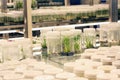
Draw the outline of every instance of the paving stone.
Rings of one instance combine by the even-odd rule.
[[[67,79],[68,80],[89,80],[87,78],[81,77],[76,77]]]
[[[107,73],[101,73],[97,75],[97,80],[111,80],[113,77],[114,79],[117,78],[117,76],[113,74]]]
[[[115,58],[115,60],[120,60],[120,53],[118,53]]]
[[[117,61],[112,62],[112,66],[113,65],[117,67],[117,69],[120,69],[120,60],[115,60]]]
[[[0,77],[3,77],[5,75],[14,74],[16,72],[8,70],[2,70],[4,71],[0,71]]]
[[[92,62],[86,62],[86,64],[85,65],[92,68],[92,69],[96,69],[100,66],[102,66],[102,62],[90,61]]]
[[[21,61],[22,64],[30,64],[38,62],[36,60],[31,58],[28,58]]]
[[[100,66],[99,65],[98,70],[102,70],[106,73],[110,73],[111,71],[112,70],[117,68],[115,66],[107,65],[102,65],[104,66]]]
[[[74,67],[74,71],[73,71],[76,75],[80,77],[84,77],[84,74],[85,70],[90,69],[92,69],[92,67],[85,66],[81,65],[82,66],[76,66]]]
[[[83,53],[85,54],[81,54],[81,58],[84,59],[91,59],[91,56],[96,54],[94,53]]]
[[[55,79],[54,76],[48,75],[41,75],[36,77],[32,80],[54,80]]]
[[[96,54],[91,56],[91,60],[99,62],[101,62],[102,57],[103,58],[107,58],[105,57],[107,56],[103,55]]]
[[[102,73],[105,72],[101,70],[89,69],[89,70],[87,69],[84,73],[84,77],[88,78],[90,80],[96,80],[97,75],[98,73]]]
[[[25,79],[18,79],[21,80],[34,80],[32,79],[27,79],[23,78]]]
[[[64,64],[64,70],[69,72],[73,72],[73,69],[76,63],[74,62],[68,62]]]
[[[120,78],[113,78],[110,80],[120,80]]]
[[[18,66],[17,66],[15,70],[14,69],[15,73],[22,74],[23,74],[23,72],[27,70],[27,65],[23,64],[22,64]]]
[[[20,61],[14,60],[10,61],[7,61],[2,64],[5,65],[10,65],[11,66],[12,65],[13,66],[21,64],[20,63]]]
[[[44,74],[49,75],[54,75],[54,76],[59,73],[63,72],[63,70],[59,68],[52,68],[44,70]]]
[[[111,48],[109,47],[99,47],[98,50],[101,51],[107,51]]]
[[[111,70],[111,73],[114,74],[118,75],[119,79],[120,77],[120,69],[115,69]]]
[[[38,65],[34,66],[34,70],[38,70],[43,71],[50,68],[57,68],[55,66],[47,64],[39,66]]]
[[[75,74],[67,72],[61,72],[63,73],[58,73],[56,76],[57,79],[66,80],[69,78],[72,78],[76,76]]]
[[[2,76],[1,78],[0,76],[0,80],[3,80]]]
[[[98,50],[96,49],[92,48],[94,49],[87,49],[86,48],[85,53],[94,53]]]
[[[115,59],[116,55],[116,53],[112,52],[108,54],[107,57],[110,58]]]
[[[36,71],[28,70],[30,71],[26,70],[28,71],[24,71],[24,73],[23,73],[25,78],[31,79],[32,78],[33,79],[35,77],[43,74],[44,73],[40,71]]]
[[[4,75],[3,79],[6,80],[18,80],[24,78],[24,76],[23,75],[15,74],[6,74],[8,75]]]
[[[78,64],[85,65],[86,63],[87,62],[91,62],[93,60],[87,59],[78,59],[74,62],[80,63]]]
[[[105,57],[107,58],[102,58],[101,61],[103,64],[104,65],[112,65],[112,61],[113,63],[114,59],[110,58]]]

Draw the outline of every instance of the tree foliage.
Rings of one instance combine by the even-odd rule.
[[[22,9],[23,9],[24,4],[23,6],[24,3],[22,1],[18,0],[17,2],[16,0],[15,9],[19,10]],[[37,1],[36,0],[32,0],[31,7],[33,9],[35,9],[37,6]]]
[[[15,8],[15,9],[19,10],[23,8],[23,2],[21,1],[16,1]]]

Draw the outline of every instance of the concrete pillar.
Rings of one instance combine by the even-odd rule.
[[[6,13],[7,13],[7,0],[1,0],[1,12]]]
[[[29,38],[32,39],[32,21],[31,8],[31,0],[23,0],[24,4],[24,19],[25,29],[24,36],[25,38]]]
[[[117,22],[118,20],[118,0],[110,0],[109,5],[109,18],[110,22]]]
[[[66,6],[70,6],[70,0],[64,0],[65,7]]]

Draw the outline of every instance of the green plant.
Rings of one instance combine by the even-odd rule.
[[[36,44],[36,41],[31,42],[34,44]]]
[[[44,37],[42,44],[42,48],[47,48],[46,39]]]
[[[85,41],[86,48],[93,48],[94,47],[93,44],[93,37],[89,36],[86,36]]]
[[[74,38],[74,40],[75,42],[80,40],[81,35],[80,37],[80,35],[76,35]]]
[[[63,45],[63,51],[66,53],[70,52],[71,48],[70,42],[70,38],[68,36],[64,36],[62,41]]]
[[[78,35],[74,37],[74,50],[75,52],[79,52],[80,50],[80,37],[82,36]]]
[[[80,46],[78,42],[75,42],[74,44],[74,48],[75,52],[79,52],[80,48]]]
[[[19,10],[23,8],[23,2],[21,1],[16,1],[15,8],[15,9]]]

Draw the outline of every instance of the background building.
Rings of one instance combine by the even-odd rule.
[[[54,5],[66,5],[67,4],[67,5],[82,5],[82,4],[85,5],[86,4],[87,5],[87,4],[90,4],[92,2],[92,4],[108,4],[109,3],[109,0],[36,0],[38,2],[38,6],[50,6],[52,2]],[[120,4],[120,0],[118,0],[118,2]],[[56,4],[55,3],[56,3]],[[58,3],[58,4],[57,4]],[[59,4],[60,3],[60,4]]]
[[[37,3],[40,8],[40,6],[61,6],[61,5],[65,5],[65,2],[69,3],[69,5],[82,5],[83,4],[83,5],[87,5],[90,4],[90,1],[93,1],[92,4],[108,4],[109,3],[109,0],[36,0],[37,1]],[[20,1],[20,0],[7,0],[7,5],[8,5],[8,7],[11,7],[14,6],[16,1]],[[120,0],[118,0],[118,4],[120,4]],[[1,5],[1,0],[0,0],[0,5]],[[21,0],[22,1],[22,0]]]
[[[9,6],[13,6],[14,5],[14,1],[16,0],[7,0],[7,5]]]

